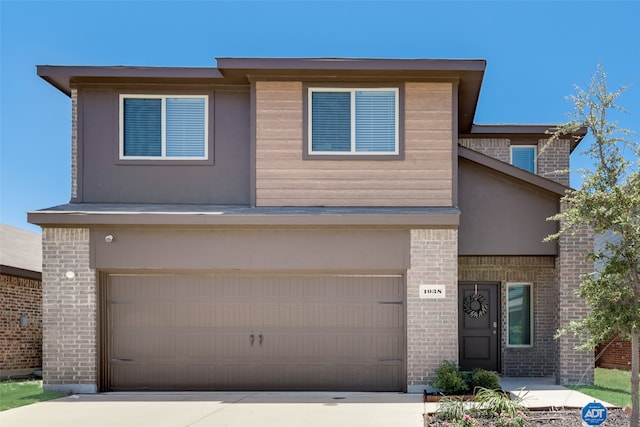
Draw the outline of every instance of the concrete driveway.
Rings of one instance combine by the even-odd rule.
[[[309,392],[283,393],[269,392],[261,393],[239,392],[235,393],[109,393],[93,395],[76,395],[0,412],[0,426],[5,427],[39,426],[56,427],[112,427],[116,426],[195,427],[215,426],[220,427],[306,427],[375,426],[422,427],[424,407],[421,394],[385,393],[327,393]]]

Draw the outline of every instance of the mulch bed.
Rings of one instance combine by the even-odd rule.
[[[560,427],[582,427],[581,409],[573,409],[571,410],[539,411],[531,411],[527,426],[536,427],[543,427],[547,426]],[[623,427],[629,425],[629,418],[622,409],[609,409],[607,419],[600,427]],[[436,420],[431,416],[425,413],[424,427],[442,427],[446,426],[445,422]],[[496,427],[492,420],[484,419],[478,419],[479,423],[479,427]]]

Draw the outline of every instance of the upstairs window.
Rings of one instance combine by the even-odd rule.
[[[353,88],[310,88],[308,99],[308,136],[308,153],[324,155],[393,155],[399,153],[398,106],[398,88],[357,89]]]
[[[512,165],[525,170],[532,173],[536,173],[537,165],[536,159],[537,157],[537,146],[511,146],[511,163]]]
[[[120,95],[120,159],[164,160],[203,160],[208,158],[208,96],[124,95]]]

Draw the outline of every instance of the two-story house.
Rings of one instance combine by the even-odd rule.
[[[569,155],[583,135],[543,149],[550,125],[474,125],[473,121],[486,64],[484,60],[312,59],[262,59],[222,58],[211,68],[39,66],[37,74],[72,99],[72,178],[70,203],[29,213],[29,221],[43,228],[44,388],[82,392],[129,390],[318,390],[421,391],[443,360],[457,360],[463,369],[481,367],[512,376],[555,376],[560,383],[573,382],[592,375],[593,353],[575,351],[572,338],[553,339],[555,331],[587,309],[572,295],[581,273],[590,269],[583,256],[591,241],[587,233],[564,237],[558,242],[542,242],[558,225],[545,219],[558,211],[569,177],[553,173],[569,166]]]

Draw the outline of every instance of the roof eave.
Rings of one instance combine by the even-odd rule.
[[[458,146],[458,156],[496,171],[508,176],[550,192],[563,197],[570,188],[554,181],[529,172],[486,155],[480,153],[462,146]]]
[[[469,133],[460,134],[460,138],[486,137],[499,138],[528,137],[537,137],[540,139],[550,138],[553,134],[559,128],[560,124],[473,124]],[[587,127],[582,127],[573,133],[567,136],[571,139],[570,148],[571,153],[575,149],[587,134]]]

